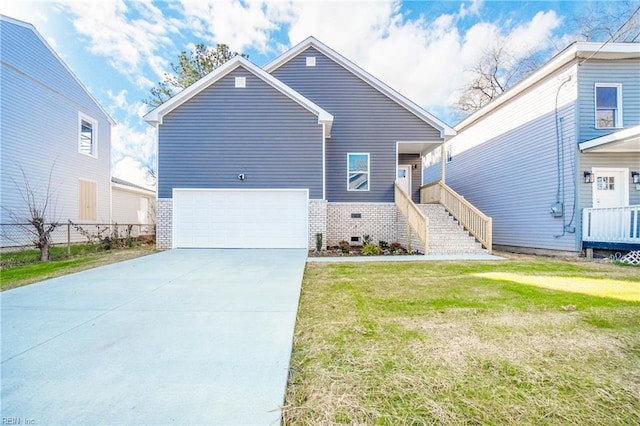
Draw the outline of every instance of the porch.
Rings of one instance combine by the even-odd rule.
[[[632,205],[634,206],[601,208],[584,208],[582,215],[583,232],[582,233],[584,248],[594,248],[620,250],[640,250],[640,205]]]

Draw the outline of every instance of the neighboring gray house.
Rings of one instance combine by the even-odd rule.
[[[21,221],[28,218],[27,207],[21,195],[26,193],[23,171],[38,201],[44,198],[51,175],[51,194],[48,220],[109,223],[111,210],[110,197],[110,132],[114,122],[32,25],[0,15],[1,76],[0,93],[1,204],[0,223],[5,224],[14,222],[14,217]],[[6,243],[13,245],[15,241]]]
[[[375,242],[401,240],[406,229],[395,205],[394,184],[395,180],[417,204],[422,176],[422,157],[455,133],[451,128],[314,38],[308,38],[262,69],[240,56],[234,58],[144,117],[158,132],[158,196],[157,243],[159,248],[182,247],[315,247],[315,234],[322,233],[325,244],[335,245],[343,239],[358,245],[367,233]]]
[[[640,248],[640,43],[574,43],[499,97],[454,127],[458,134],[446,144],[446,184],[493,218],[493,247],[526,252],[578,253],[587,248],[604,248],[620,250]],[[433,153],[426,157],[425,183],[440,179],[441,173],[440,155]]]

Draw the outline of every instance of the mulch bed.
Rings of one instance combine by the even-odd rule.
[[[351,257],[368,256],[362,253],[362,246],[350,246],[348,252],[346,252],[337,246],[333,247],[329,247],[325,250],[318,252],[315,250],[309,250],[309,257]],[[384,250],[379,256],[411,256],[421,254],[417,252],[408,252],[405,248],[401,248],[394,251]]]

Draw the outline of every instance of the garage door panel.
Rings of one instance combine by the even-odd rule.
[[[304,190],[200,190],[175,189],[174,194],[174,247],[195,248],[307,248],[307,222],[308,192]]]

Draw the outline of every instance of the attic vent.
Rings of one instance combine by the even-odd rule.
[[[316,57],[306,57],[306,66],[309,67],[315,67],[316,65]]]
[[[246,88],[246,77],[235,77],[235,88]]]

